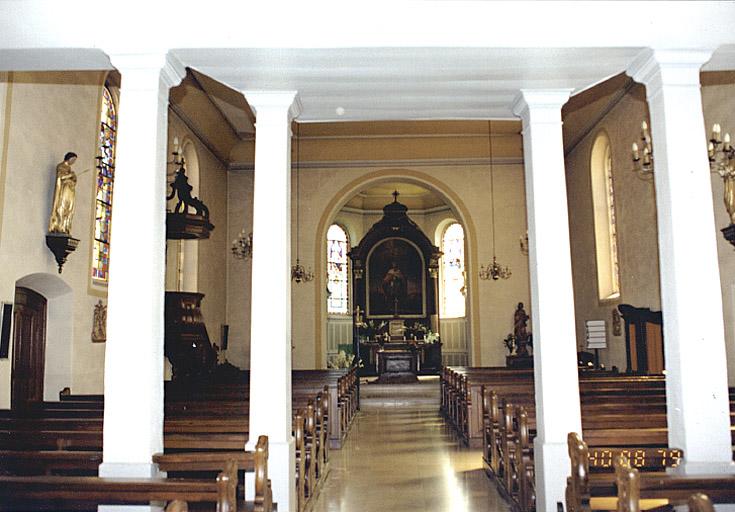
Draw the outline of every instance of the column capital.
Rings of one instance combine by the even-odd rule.
[[[702,67],[712,56],[713,50],[709,49],[692,49],[670,50],[653,49],[649,48],[640,52],[625,71],[633,80],[646,86],[648,99],[655,96],[664,85],[685,86],[694,86],[699,87],[700,83],[699,75]]]
[[[560,112],[562,107],[568,100],[573,89],[569,88],[557,88],[555,89],[521,89],[519,94],[514,101],[512,108],[513,113],[522,118],[524,126],[528,124],[531,120],[531,115],[533,112],[533,121],[546,122],[561,122]]]
[[[186,69],[182,62],[175,56],[166,51],[158,51],[131,53],[108,53],[111,63],[123,76],[124,87],[143,88],[149,87],[151,77],[158,80],[168,89],[179,84],[186,75]]]
[[[297,91],[273,91],[251,90],[244,90],[243,93],[250,106],[254,111],[257,117],[258,110],[275,109],[287,109],[289,120],[292,120],[300,115],[303,110],[300,98]]]

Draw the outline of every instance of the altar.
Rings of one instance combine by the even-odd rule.
[[[437,341],[431,343],[423,340],[402,340],[385,342],[371,341],[360,341],[359,346],[360,357],[364,366],[360,370],[360,375],[367,376],[381,375],[387,371],[398,371],[390,369],[403,364],[410,359],[412,372],[416,375],[436,375],[441,368],[441,342]],[[404,355],[410,353],[410,358]]]
[[[361,363],[359,372],[361,376],[379,376],[381,381],[395,381],[415,382],[420,374],[438,374],[442,366],[441,345],[439,334],[438,279],[439,260],[442,253],[407,214],[408,208],[399,202],[397,190],[393,194],[394,200],[383,208],[384,217],[373,225],[358,244],[350,251],[353,285],[354,308],[353,313],[353,349]]]
[[[418,381],[418,363],[417,350],[410,348],[399,348],[385,347],[378,350],[376,354],[377,363],[378,383],[413,383]]]

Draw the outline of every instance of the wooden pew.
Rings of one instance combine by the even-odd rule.
[[[614,472],[591,472],[589,464],[589,448],[577,433],[569,433],[568,444],[571,468],[571,476],[567,479],[566,498],[566,508],[568,512],[587,512],[602,506],[608,509],[611,499],[617,499],[623,511],[632,506],[634,510],[641,510],[640,499],[648,500],[642,505],[643,509],[669,504],[683,504],[695,492],[705,492],[718,503],[735,503],[735,475],[686,475],[668,474],[661,471],[646,473],[640,473],[638,469],[632,468],[628,459],[622,452],[615,455]]]
[[[0,476],[0,511],[9,511],[28,510],[30,506],[35,510],[56,510],[63,509],[70,504],[75,508],[81,504],[92,505],[104,504],[119,505],[147,504],[153,501],[172,502],[176,500],[189,503],[215,503],[217,512],[237,512],[236,490],[237,486],[237,467],[234,461],[229,461],[216,480],[206,480],[155,478],[149,479],[84,477],[66,476]],[[178,502],[174,508],[181,510],[182,504]]]
[[[675,465],[682,455],[680,450],[672,450],[668,448],[665,407],[665,391],[660,383],[632,381],[634,386],[633,393],[628,392],[628,383],[625,378],[619,379],[625,384],[618,389],[615,379],[604,379],[598,380],[580,379],[583,427],[586,439],[596,448],[590,460],[598,467],[612,467],[612,454],[623,452],[632,457],[647,470],[660,469],[659,464]],[[485,434],[483,444],[486,470],[497,481],[502,492],[519,506],[520,510],[532,510],[535,505],[533,454],[532,438],[535,434],[535,404],[532,387],[525,383],[526,389],[510,387],[509,399],[501,399],[494,393],[482,392],[483,411],[489,411],[484,418]],[[642,396],[655,405],[645,404],[647,413],[642,419],[637,408]],[[628,397],[635,393],[635,398],[632,405]],[[658,413],[647,414],[654,408]]]

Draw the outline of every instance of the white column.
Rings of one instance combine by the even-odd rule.
[[[704,125],[699,79],[700,67],[712,56],[710,51],[648,51],[640,55],[627,72],[635,81],[645,84],[649,105],[654,156],[662,309],[663,313],[669,445],[684,450],[683,472],[692,473],[733,471],[730,431],[728,387],[722,304],[716,238],[719,234],[715,227],[707,149],[707,136]]]
[[[570,466],[566,441],[569,432],[581,432],[581,421],[578,376],[577,370],[575,318],[562,131],[561,108],[569,97],[570,90],[523,90],[514,105],[514,113],[522,118],[529,239],[529,258],[534,346],[534,363],[537,433],[534,443],[537,503],[537,511],[556,512],[558,502],[564,502],[565,485]]]
[[[269,471],[273,486],[274,501],[278,503],[279,510],[295,511],[295,453],[292,432],[291,368],[291,122],[301,111],[296,91],[245,91],[245,97],[256,112],[256,135],[253,222],[252,288],[250,368],[249,429],[248,449],[253,449],[259,435],[269,435]]]
[[[168,62],[165,53],[111,56],[111,63],[121,72],[122,82],[120,93],[112,226],[104,389],[105,395],[103,461],[99,469],[100,476],[119,477],[150,477],[159,473],[150,456],[163,450],[163,361],[165,254],[166,137],[169,88],[179,82],[184,75],[184,69]]]

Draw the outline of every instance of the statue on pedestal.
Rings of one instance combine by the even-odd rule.
[[[77,158],[76,154],[72,152],[67,152],[63,161],[56,166],[56,177],[54,195],[48,229],[49,233],[57,233],[70,235],[75,205],[75,189],[77,181],[77,177],[71,167],[75,162]]]
[[[523,303],[519,302],[516,310],[514,314],[514,334],[517,346],[517,354],[520,356],[524,356],[528,355],[527,346],[529,335],[527,328],[527,324],[529,317],[525,312]]]

